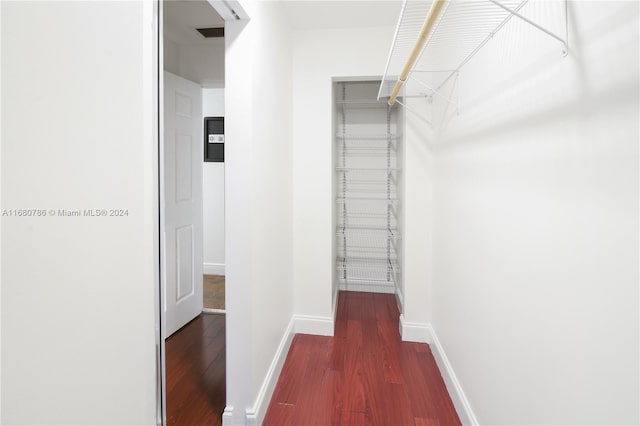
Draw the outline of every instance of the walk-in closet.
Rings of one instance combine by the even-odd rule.
[[[396,288],[401,286],[402,276],[401,236],[402,232],[401,212],[402,206],[402,140],[399,110],[397,106],[389,106],[386,100],[377,100],[378,81],[342,81],[334,83],[335,115],[334,161],[335,167],[334,177],[336,198],[335,218],[336,230],[336,268],[337,280],[340,290],[385,293],[397,293]]]

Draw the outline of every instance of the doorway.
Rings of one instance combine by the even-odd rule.
[[[161,109],[160,153],[161,293],[161,322],[163,346],[162,413],[164,424],[220,424],[226,400],[225,394],[226,382],[225,317],[223,309],[212,311],[205,309],[205,273],[224,278],[224,161],[208,162],[205,154],[210,144],[205,127],[205,117],[224,118],[224,21],[207,0],[161,2],[160,23],[160,64],[161,73],[159,90]],[[220,299],[220,281],[218,277],[216,297]],[[219,136],[212,142],[221,143]]]

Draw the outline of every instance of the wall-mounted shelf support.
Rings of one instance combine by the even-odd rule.
[[[431,126],[434,124],[424,116],[421,112],[415,110],[404,103],[399,99],[396,99],[396,103],[400,105],[406,110],[412,113],[423,121],[427,124]],[[421,95],[422,98],[423,96],[426,100],[426,95]]]
[[[422,86],[428,89],[430,93],[426,94],[428,99],[432,99],[434,95],[436,95],[445,101],[452,106],[458,111],[459,107],[457,102],[452,101],[451,98],[441,93],[442,87],[438,88],[434,88],[429,85],[425,82],[417,78],[414,74],[419,71],[414,71],[410,76],[411,79]],[[459,71],[454,71],[452,75],[455,76],[456,82],[459,75]]]
[[[526,16],[522,12],[523,6],[535,0],[480,0],[474,1],[444,0],[404,0],[382,82],[378,94],[378,99],[387,98],[390,105],[397,101],[407,109],[421,117],[427,123],[432,124],[418,112],[406,107],[406,98],[425,97],[432,100],[434,96],[443,99],[459,113],[458,102],[444,94],[445,87],[453,78],[457,78],[462,68],[514,17],[561,43],[563,57],[569,54],[568,37],[568,1],[544,3],[545,7],[562,8],[562,12],[554,10],[545,16],[561,17],[564,13],[564,37]],[[403,98],[405,102],[398,100],[399,96]]]
[[[517,17],[523,21],[529,24],[548,35],[557,40],[563,45],[563,51],[562,49],[563,56],[567,56],[569,51],[568,42],[568,19],[567,0],[564,0],[565,14],[565,37],[564,39],[538,24],[520,14],[519,14],[517,10],[513,10],[503,5],[496,0],[488,0],[492,3],[508,12],[512,15]]]

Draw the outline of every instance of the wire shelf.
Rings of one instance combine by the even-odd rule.
[[[436,20],[423,48],[401,91],[401,96],[408,97],[431,95],[439,92],[448,81],[457,76],[463,66],[514,17],[533,26],[561,43],[563,54],[567,55],[567,17],[566,2],[544,2],[545,6],[556,9],[547,14],[553,16],[565,15],[564,35],[554,27],[554,32],[525,17],[524,7],[530,0],[449,0]],[[378,92],[378,99],[389,97],[415,45],[433,1],[415,0],[405,0],[402,6],[392,46],[389,55],[383,79]]]
[[[349,256],[376,257],[383,257],[388,255],[393,258],[396,258],[399,254],[396,246],[392,244],[390,250],[387,250],[387,248],[382,246],[374,246],[362,244],[358,244],[350,242],[348,246]],[[345,247],[339,244],[338,249],[342,251]]]
[[[399,269],[399,263],[397,259],[365,257],[342,257],[338,256],[336,262],[339,268],[346,267],[356,269],[384,269],[393,271]]]
[[[342,134],[340,133],[335,135],[338,140],[343,140],[355,142],[365,142],[369,143],[371,141],[386,141],[390,139],[395,140],[397,139],[397,135],[391,133],[385,134]]]
[[[369,237],[385,238],[398,240],[401,239],[400,233],[396,228],[378,227],[363,227],[352,226],[348,227],[339,227],[336,231],[336,236],[344,236],[344,235],[352,237],[356,236]]]
[[[398,178],[401,170],[398,166],[397,149],[401,140],[395,133],[396,128],[394,108],[389,108],[387,102],[375,100],[376,83],[340,83],[335,94],[341,93],[341,98],[336,101],[337,124],[335,157],[336,217],[335,244],[337,256],[335,265],[341,288],[362,291],[394,292],[399,274],[398,248],[401,238],[397,226],[398,204]]]
[[[390,107],[386,102],[374,99],[352,99],[350,100],[338,100],[336,104],[340,107],[348,108],[367,109],[379,109],[386,109]]]
[[[384,293],[395,294],[396,281],[394,278],[392,281],[380,280],[356,279],[343,279],[339,278],[338,282],[340,290],[364,292]]]
[[[343,172],[353,173],[364,172],[391,174],[400,173],[403,169],[394,167],[384,168],[376,168],[354,167],[336,167],[336,171]]]
[[[363,281],[382,283],[395,283],[400,273],[400,268],[399,264],[396,260],[388,259],[356,258],[344,258],[338,257],[336,260],[336,270],[339,278],[347,282],[365,282]]]
[[[341,155],[349,157],[369,157],[380,158],[381,155],[386,155],[388,151],[393,158],[396,154],[396,147],[394,143],[390,147],[384,146],[353,146],[345,147]]]
[[[381,198],[375,197],[365,197],[351,196],[349,197],[337,197],[335,201],[339,204],[342,204],[350,202],[373,202],[392,205],[397,203],[400,201],[396,198],[389,199],[380,197]]]

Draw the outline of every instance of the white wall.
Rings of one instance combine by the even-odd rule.
[[[226,214],[227,342],[227,408],[224,418],[225,424],[243,424],[246,418],[260,420],[259,407],[266,408],[270,395],[264,382],[280,342],[287,334],[288,326],[293,314],[292,245],[291,68],[291,34],[282,12],[282,3],[243,0],[243,6],[251,19],[248,23],[228,21],[225,29],[227,45],[225,90],[226,176]]]
[[[203,245],[203,270],[205,274],[224,275],[225,256],[224,249],[224,163],[210,162],[204,162],[203,167],[203,215],[204,219],[203,228],[204,232]],[[209,89],[205,88],[202,92],[203,106],[203,117],[209,117],[224,116],[224,89]]]
[[[158,256],[157,233],[157,153],[155,93],[155,24],[151,2],[2,2],[2,209],[128,209],[128,217],[2,217],[2,424],[155,424],[155,320]]]
[[[426,324],[431,322],[433,305],[432,293],[433,261],[433,157],[432,149],[433,137],[431,127],[416,116],[413,112],[429,113],[423,98],[407,98],[404,102],[412,111],[405,110],[405,125],[403,141],[403,156],[404,166],[402,176],[403,189],[402,198],[402,237],[403,285],[402,289],[403,305],[401,327],[402,338],[406,341],[424,341],[424,333],[421,332]]]
[[[225,65],[225,50],[224,39],[213,39],[201,44],[180,44],[165,37],[163,46],[164,62],[164,69],[172,73],[207,87],[219,88],[224,87]]]
[[[165,36],[163,40],[163,62],[164,70],[176,75],[180,76],[180,46],[175,42],[171,40]]]
[[[639,87],[638,2],[570,2],[570,56],[562,58],[559,44],[514,19],[462,70],[460,85],[461,115],[449,123],[435,156],[434,231],[434,327],[480,424],[638,424],[639,418],[638,237],[639,233],[638,95]],[[524,11],[544,22],[549,4],[541,1],[536,9],[530,2]]]
[[[335,279],[335,259],[333,253],[335,229],[332,218],[334,199],[332,156],[333,135],[332,120],[332,77],[368,77],[381,76],[394,32],[393,26],[372,28],[317,30],[295,30],[293,40],[293,178],[293,277],[295,284],[294,297],[296,314],[306,315],[323,319],[332,318],[332,283]],[[332,323],[327,321],[327,326],[316,331],[333,334]]]

